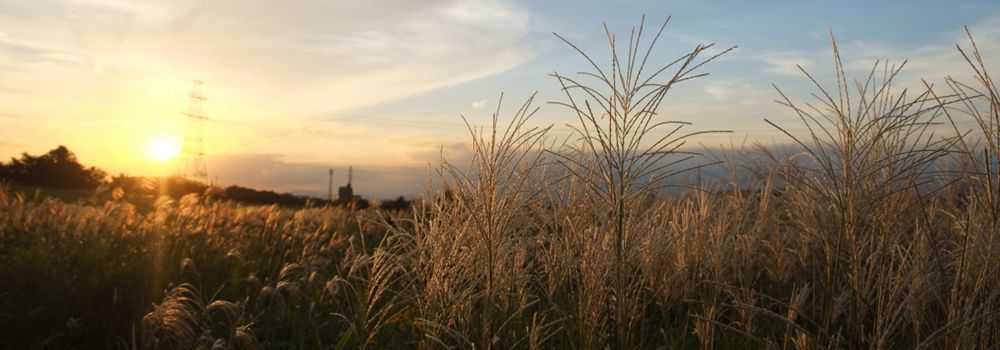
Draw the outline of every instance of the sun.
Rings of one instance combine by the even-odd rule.
[[[177,156],[180,152],[180,145],[176,138],[164,136],[158,136],[149,139],[147,147],[147,154],[151,159],[159,161],[167,161]]]

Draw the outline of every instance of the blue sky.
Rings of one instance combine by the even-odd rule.
[[[962,25],[969,25],[991,64],[1000,46],[1000,4],[988,1],[955,3],[922,1],[890,2],[584,1],[430,0],[408,1],[257,1],[253,0],[173,1],[88,0],[84,1],[7,0],[0,3],[0,156],[11,157],[23,151],[39,153],[65,143],[85,162],[116,172],[150,175],[168,174],[174,165],[149,159],[144,146],[150,138],[182,137],[185,95],[193,78],[205,81],[207,123],[204,131],[210,171],[222,182],[300,192],[325,192],[325,168],[355,165],[358,192],[376,197],[418,194],[428,182],[428,165],[434,165],[442,151],[448,158],[463,159],[468,139],[459,116],[480,124],[488,119],[502,91],[511,110],[535,90],[542,109],[534,121],[539,125],[556,124],[555,135],[564,134],[572,115],[544,102],[561,98],[551,72],[570,73],[587,68],[584,61],[550,33],[559,32],[599,60],[607,57],[602,22],[623,37],[645,15],[651,28],[674,16],[653,58],[669,61],[698,44],[713,42],[722,47],[735,45],[739,48],[703,69],[711,75],[678,87],[665,104],[664,115],[697,123],[694,128],[734,130],[733,134],[702,139],[705,145],[784,141],[763,122],[763,117],[795,128],[793,116],[772,101],[777,97],[772,82],[796,96],[807,96],[808,86],[794,66],[799,63],[822,80],[832,73],[829,30],[835,33],[849,71],[864,72],[875,59],[908,60],[902,86],[917,88],[921,77],[936,83],[949,74],[961,79],[969,75],[953,46],[963,42]]]

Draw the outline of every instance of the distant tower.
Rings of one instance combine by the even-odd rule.
[[[331,167],[331,169],[329,169],[329,178],[328,197],[328,201],[333,201],[333,179],[334,171]]]
[[[349,203],[354,201],[353,189],[351,184],[353,171],[352,167],[349,167],[349,175],[347,185],[339,187],[338,192],[338,201],[342,203]]]
[[[181,158],[177,164],[175,171],[176,176],[200,180],[204,182],[208,182],[208,175],[206,165],[204,158],[205,154],[202,135],[202,125],[207,118],[203,115],[202,108],[202,104],[205,98],[202,94],[201,89],[203,82],[199,80],[194,80],[192,90],[188,95],[190,98],[190,103],[188,109],[182,113],[187,116],[186,128],[181,150]]]

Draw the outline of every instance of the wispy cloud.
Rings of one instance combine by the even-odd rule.
[[[52,118],[67,126],[97,118],[116,124],[135,121],[133,116],[178,118],[191,78],[206,80],[209,117],[218,122],[239,121],[245,124],[237,128],[215,124],[207,130],[214,152],[233,152],[242,147],[271,147],[296,155],[319,157],[314,149],[352,150],[352,156],[375,158],[374,150],[390,148],[357,147],[355,139],[375,140],[377,136],[335,123],[317,124],[309,116],[370,106],[493,75],[525,63],[536,54],[528,39],[531,16],[527,10],[507,0],[444,0],[337,2],[314,0],[278,2],[259,0],[180,1],[176,2],[101,0],[62,2],[0,2],[0,66],[0,99],[8,113]],[[119,139],[107,129],[92,129],[99,140]],[[35,137],[52,132],[43,124],[34,125]],[[99,147],[87,145],[77,153],[95,153]],[[406,132],[401,127],[388,132]],[[291,130],[277,136],[276,130]],[[214,130],[228,130],[222,136]]]
[[[903,73],[906,78],[919,77],[933,79],[965,72],[967,67],[956,48],[956,44],[969,49],[968,39],[961,27],[955,27],[943,36],[944,40],[926,40],[916,44],[894,41],[890,38],[869,37],[863,38],[847,38],[837,35],[837,42],[845,68],[850,73],[868,73],[876,62],[899,66],[905,62]],[[832,52],[827,44],[817,49],[809,51],[782,51],[759,53],[753,57],[767,66],[766,72],[784,75],[801,76],[801,72],[795,66],[800,65],[811,73],[833,69]],[[979,48],[988,64],[992,61],[1000,62],[994,59],[1000,51],[1000,16],[994,16],[969,26],[971,32],[975,37]]]
[[[345,109],[395,99],[493,74],[523,63],[535,53],[526,40],[530,15],[517,6],[496,0],[419,1],[409,2],[373,1],[346,3],[313,0],[291,3],[225,0],[209,2],[146,2],[134,7],[117,1],[94,1],[57,5],[42,1],[3,6],[1,17],[11,28],[0,49],[0,64],[10,65],[21,72],[48,75],[52,66],[79,67],[78,77],[97,70],[109,73],[170,73],[182,78],[207,74],[216,85],[250,90],[253,99],[263,98],[316,112]]]
[[[800,66],[808,70],[815,64],[813,60],[814,55],[799,51],[784,51],[780,52],[773,52],[757,55],[753,57],[766,65],[765,72],[789,76],[799,76],[802,74],[799,68]]]
[[[472,103],[471,106],[474,109],[478,109],[483,107],[490,101],[487,99],[481,99],[483,100],[479,100]]]

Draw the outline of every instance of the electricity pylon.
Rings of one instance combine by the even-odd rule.
[[[175,169],[175,175],[178,176],[207,182],[208,176],[205,160],[205,152],[203,142],[202,131],[203,123],[208,119],[203,115],[202,105],[205,99],[201,91],[203,82],[199,80],[194,80],[192,90],[188,95],[190,98],[189,108],[182,113],[187,116],[186,127],[181,149],[181,157]]]

